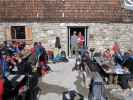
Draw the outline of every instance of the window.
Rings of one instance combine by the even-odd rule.
[[[25,26],[12,26],[11,29],[11,38],[14,39],[25,39],[26,37],[25,30]]]
[[[125,8],[129,10],[133,10],[133,0],[123,0],[124,8]]]

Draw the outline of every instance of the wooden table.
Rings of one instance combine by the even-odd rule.
[[[113,83],[113,79],[114,81],[114,83],[116,84],[119,82],[117,82],[119,74],[120,75],[129,74],[130,72],[124,69],[122,69],[122,67],[114,65],[112,61],[107,61],[102,57],[96,57],[94,58],[100,67],[105,73],[105,74],[109,75],[109,82],[110,84]],[[120,68],[117,68],[118,67]]]

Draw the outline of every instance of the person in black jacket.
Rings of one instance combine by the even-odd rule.
[[[123,63],[124,64],[122,64],[124,69],[130,72],[131,73],[125,74],[123,75],[121,79],[121,83],[120,81],[122,87],[125,91],[125,95],[127,91],[126,90],[131,87],[129,86],[128,82],[131,80],[133,80],[133,51],[132,50],[128,50],[129,56]]]
[[[58,55],[61,48],[60,38],[58,37],[56,37],[55,45],[55,49],[56,47],[58,51],[57,50],[58,53]]]
[[[61,49],[61,47],[60,38],[58,37],[56,37],[55,46],[55,48]]]
[[[18,73],[21,74],[31,74],[32,72],[32,67],[30,62],[29,62],[25,59],[23,59],[23,55],[19,54],[17,60],[18,58],[17,68],[18,66]]]
[[[117,64],[122,65],[122,64],[124,60],[124,58],[121,52],[119,51],[120,52],[116,52],[114,55],[114,60],[115,64]]]

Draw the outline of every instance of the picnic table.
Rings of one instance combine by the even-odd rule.
[[[103,70],[105,74],[109,75],[109,83],[113,83],[113,79],[114,81],[114,83],[117,84],[118,82],[117,83],[118,77],[119,75],[123,75],[131,73],[129,71],[122,68],[123,67],[117,64],[116,66],[113,61],[109,61],[104,59],[104,57],[96,57],[94,58],[96,62],[97,62],[100,67],[101,70],[102,68],[102,72]]]

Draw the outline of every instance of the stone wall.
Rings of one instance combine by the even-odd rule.
[[[132,41],[133,43],[133,25],[131,24],[91,24],[90,27],[90,34],[93,34],[94,38],[90,41],[90,46],[94,46],[98,48],[98,47],[100,48],[111,47],[115,40],[116,41],[120,44],[120,45],[122,49],[126,49],[133,48]]]
[[[33,31],[32,29],[33,35],[33,41],[40,41],[44,43],[45,47],[50,49],[54,49],[55,45],[55,40],[57,36],[60,37],[62,48],[63,50],[67,50],[67,36],[68,38],[67,34],[68,36],[67,31],[67,27],[65,26],[61,26],[61,24],[51,23],[52,24],[48,23],[45,24],[41,23],[34,23],[32,27]]]
[[[132,41],[133,43],[133,24],[129,24],[113,23],[108,24],[98,23],[44,23],[46,24],[38,23],[34,23],[33,26],[33,31],[34,37],[33,35],[34,41],[38,41],[38,40],[42,41],[46,44],[48,48],[54,48],[54,45],[56,36],[59,36],[61,39],[61,43],[64,50],[67,50],[68,44],[68,35],[67,26],[88,26],[88,46],[90,47],[94,47],[99,49],[110,48],[115,41],[117,41],[120,45],[122,49],[126,49],[133,48]]]
[[[5,24],[1,23],[0,24],[0,42],[3,42],[5,39],[5,33],[4,35],[5,31]]]
[[[88,26],[88,44],[89,48],[94,47],[99,49],[103,49],[106,48],[111,47],[114,42],[115,41],[116,41],[120,44],[121,48],[126,50],[131,48],[132,50],[133,48],[133,44],[132,46],[133,38],[133,24],[129,24],[113,23],[106,23],[108,24],[102,23],[1,23],[0,26],[0,39],[2,40],[6,39],[5,35],[6,34],[10,34],[9,31],[11,26],[15,25],[19,26],[24,25],[27,27],[31,27],[32,29],[33,38],[32,36],[33,41],[39,41],[43,42],[43,43],[47,49],[53,49],[55,45],[55,39],[58,35],[59,36],[61,41],[62,49],[67,51],[68,43],[68,31],[67,26]],[[5,34],[3,34],[4,32]]]

